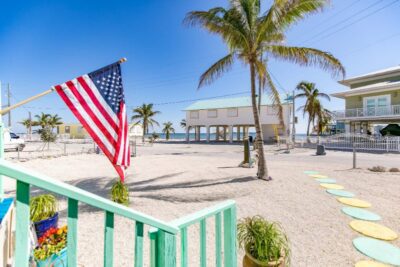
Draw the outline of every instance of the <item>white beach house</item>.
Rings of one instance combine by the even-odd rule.
[[[200,141],[200,136],[201,128],[205,128],[206,134],[206,141],[210,142],[210,136],[211,128],[215,127],[216,136],[215,138],[217,141],[221,139],[225,141],[233,142],[235,138],[238,142],[242,136],[247,136],[250,127],[254,127],[254,121],[251,101],[251,97],[237,97],[235,98],[229,98],[208,100],[198,101],[189,106],[184,110],[186,113],[186,140],[189,141],[190,135],[190,131],[194,129],[195,135],[195,141]],[[283,136],[282,129],[279,124],[279,118],[277,114],[277,108],[273,105],[268,97],[262,97],[260,117],[262,127],[264,142],[273,141],[278,134]],[[283,105],[283,116],[286,129],[290,129],[289,125],[291,116],[291,104],[285,102]],[[236,134],[233,133],[236,129]]]

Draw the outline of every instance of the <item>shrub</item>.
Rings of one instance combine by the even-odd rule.
[[[237,227],[238,231],[237,237],[240,247],[257,260],[263,262],[271,262],[278,261],[283,255],[285,258],[286,266],[289,266],[290,256],[290,251],[288,238],[281,227],[278,223],[269,222],[260,216],[256,216],[252,217],[248,217],[240,220]]]
[[[400,172],[400,169],[398,168],[391,168],[390,167],[389,172]]]
[[[33,222],[38,222],[54,216],[57,211],[57,200],[54,195],[48,194],[44,194],[32,198],[30,201],[30,220]]]
[[[117,203],[122,204],[127,206],[129,203],[129,190],[127,186],[125,185],[120,181],[118,181],[112,186],[111,193],[111,200]]]
[[[373,172],[386,172],[386,168],[382,166],[374,166],[374,167],[367,169]]]

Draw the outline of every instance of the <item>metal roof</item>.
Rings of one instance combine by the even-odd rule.
[[[368,85],[366,86],[360,87],[346,91],[331,94],[332,96],[340,98],[344,98],[348,96],[353,96],[365,94],[378,93],[394,90],[400,89],[400,81],[385,81],[387,82],[382,82]]]
[[[198,101],[185,108],[184,111],[195,110],[218,109],[228,108],[251,107],[252,105],[250,96],[245,96],[247,97],[225,98]],[[272,105],[272,102],[269,96],[262,97],[261,104],[262,105]]]
[[[367,79],[372,79],[376,78],[380,76],[387,75],[391,76],[392,75],[399,75],[400,73],[400,65],[398,66],[396,66],[380,70],[361,75],[355,76],[338,82],[341,84],[346,85],[350,85],[353,83],[354,83]]]

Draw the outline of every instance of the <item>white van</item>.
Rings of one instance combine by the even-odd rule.
[[[4,141],[4,150],[7,151],[21,151],[24,149],[25,145],[25,144],[24,140],[17,135],[13,133],[11,133],[8,129],[4,129],[3,139]]]

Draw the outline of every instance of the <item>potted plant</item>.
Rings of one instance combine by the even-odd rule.
[[[60,228],[51,228],[46,231],[38,240],[39,245],[35,249],[33,254],[37,265],[37,267],[62,267],[67,266],[67,227],[66,225]]]
[[[54,195],[48,194],[44,194],[32,198],[30,202],[30,219],[34,224],[37,236],[39,239],[49,228],[57,228],[58,220],[57,204],[57,200]]]
[[[281,226],[277,223],[270,222],[259,216],[242,218],[237,225],[238,232],[237,236],[240,248],[245,249],[245,255],[243,259],[243,267],[258,267],[262,266],[288,267],[290,264],[290,251],[288,239]]]

